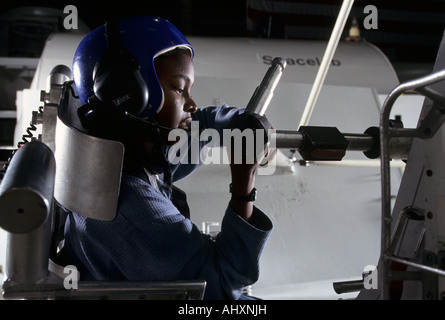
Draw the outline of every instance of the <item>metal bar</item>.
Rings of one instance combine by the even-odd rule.
[[[272,65],[268,70],[261,83],[257,88],[245,109],[245,113],[253,113],[258,114],[262,116],[264,115],[271,100],[273,96],[273,93],[281,77],[283,71],[286,66],[286,62],[283,58],[277,57],[272,61]]]
[[[394,261],[403,264],[424,270],[430,272],[434,273],[441,276],[445,276],[445,270],[438,268],[429,266],[419,263],[405,259],[390,255],[385,255],[387,256],[384,256],[386,260],[390,261]]]
[[[301,132],[293,130],[271,130],[269,134],[269,141],[275,141],[275,147],[279,149],[300,149],[304,148],[304,136]],[[351,151],[359,151],[366,152],[378,146],[375,138],[367,134],[343,133],[345,139],[349,141],[349,143],[346,150]],[[411,135],[411,131],[407,131],[409,137],[401,137],[395,138],[390,141],[391,159],[406,159],[411,146],[412,139]]]
[[[329,41],[325,52],[319,69],[302,116],[299,126],[303,126],[307,125],[311,116],[313,110],[320,91],[324,81],[339,41],[345,24],[348,18],[351,9],[354,2],[353,0],[344,0],[342,5]]]
[[[120,299],[161,299],[165,300],[176,299],[182,299],[199,300],[203,299],[206,285],[206,281],[202,280],[195,280],[193,281],[133,281],[117,282],[97,281],[93,282],[89,281],[79,281],[77,289],[66,289],[62,283],[50,283],[15,285],[7,283],[4,288],[4,298],[7,299]]]
[[[363,279],[359,279],[361,280],[357,280],[338,282],[334,282],[333,285],[334,290],[337,294],[341,294],[346,293],[359,291],[364,288],[364,283]]]
[[[13,110],[0,110],[0,119],[16,119],[17,115],[17,111]]]
[[[300,149],[303,145],[303,141],[304,139],[303,134],[298,131],[294,130],[270,130],[269,135],[270,133],[269,141],[275,141],[275,147],[277,148]]]
[[[275,141],[276,145],[274,146],[277,148],[284,148],[295,149],[304,148],[304,137],[302,133],[298,131],[292,130],[271,130],[270,137],[271,137],[270,141]],[[349,142],[347,150],[354,151],[367,151],[372,148],[374,144],[374,140],[372,136],[364,134],[355,134],[345,133],[344,136]]]

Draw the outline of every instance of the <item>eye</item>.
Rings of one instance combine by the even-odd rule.
[[[183,94],[185,90],[182,86],[178,86],[172,85],[171,88],[173,91],[179,95],[183,95]]]

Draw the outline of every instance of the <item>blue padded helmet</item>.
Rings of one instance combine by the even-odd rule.
[[[144,118],[159,112],[163,105],[164,99],[164,94],[155,71],[154,60],[157,56],[179,47],[185,47],[189,49],[193,58],[194,53],[193,48],[181,32],[172,24],[167,20],[155,17],[142,16],[125,18],[119,20],[119,32],[120,40],[125,49],[133,55],[140,67],[139,71],[148,88],[149,93],[148,106],[136,116]],[[73,74],[74,84],[78,95],[82,103],[86,104],[89,98],[94,95],[93,86],[93,72],[97,62],[100,60],[107,47],[106,29],[104,24],[90,32],[80,43],[75,53],[73,63]]]

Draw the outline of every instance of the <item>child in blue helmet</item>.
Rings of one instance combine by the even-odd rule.
[[[230,119],[243,111],[226,106],[198,108],[190,93],[194,82],[193,48],[178,30],[166,20],[148,17],[135,17],[120,20],[120,32],[122,43],[140,64],[140,71],[148,88],[150,96],[147,106],[131,116],[148,122],[157,129],[148,131],[158,135],[156,139],[142,138],[135,140],[138,135],[130,135],[132,139],[122,139],[126,148],[117,215],[113,221],[101,221],[84,217],[75,213],[69,213],[65,227],[65,242],[64,253],[67,263],[77,265],[81,280],[125,281],[130,280],[158,281],[203,279],[207,281],[205,299],[240,299],[243,288],[256,282],[259,276],[259,261],[261,253],[272,229],[272,224],[268,217],[254,205],[252,199],[242,199],[250,194],[254,187],[257,164],[231,164],[231,191],[233,196],[228,205],[222,223],[221,231],[215,240],[202,233],[190,219],[190,214],[184,192],[170,184],[185,177],[196,169],[200,164],[169,164],[166,155],[173,142],[168,140],[168,128],[188,129],[192,121],[199,121],[200,129],[215,128],[222,138],[223,129],[229,128]],[[103,28],[99,28],[88,35],[79,46],[74,59],[73,71],[75,85],[82,102],[87,103],[94,91],[91,74],[106,45]]]

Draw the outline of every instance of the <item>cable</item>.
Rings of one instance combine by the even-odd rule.
[[[43,106],[39,106],[37,113],[36,111],[33,112],[33,116],[31,121],[30,121],[29,125],[26,129],[26,133],[22,135],[22,140],[17,143],[16,149],[11,152],[11,155],[0,171],[0,181],[2,180],[5,174],[15,152],[25,144],[33,140],[38,138],[34,136],[34,134],[37,130],[36,124],[38,124],[38,120],[39,116],[43,116]]]

